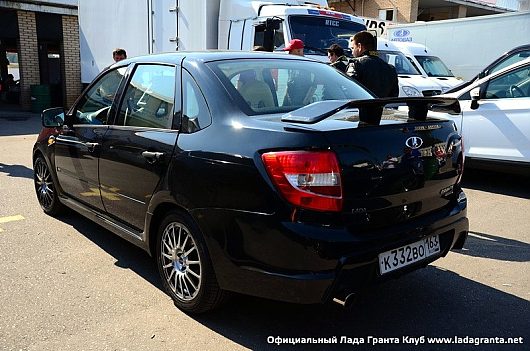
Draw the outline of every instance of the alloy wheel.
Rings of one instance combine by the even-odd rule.
[[[197,245],[190,232],[182,223],[172,222],[166,226],[162,235],[161,246],[160,251],[162,267],[166,281],[173,293],[180,299],[184,301],[190,301],[194,299],[200,291],[201,283],[201,275],[202,271],[201,262]]]
[[[51,175],[50,171],[44,161],[40,158],[35,162],[34,173],[34,182],[38,200],[41,205],[44,209],[51,209],[54,204],[55,196],[55,189]]]

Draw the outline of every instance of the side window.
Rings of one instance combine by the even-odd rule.
[[[120,67],[109,72],[100,78],[88,91],[82,98],[76,108],[73,124],[92,124],[96,125],[107,124],[108,114],[121,81],[126,71],[127,67]]]
[[[171,128],[173,117],[175,89],[175,67],[171,66],[155,65],[148,65],[146,64],[137,66],[129,83],[126,88],[116,125],[155,128]]]
[[[197,84],[187,71],[183,71],[182,86],[183,101],[182,104],[182,123],[181,130],[185,133],[192,133],[205,128],[211,124],[211,116],[205,99]]]
[[[490,81],[486,89],[485,98],[495,99],[502,98],[511,98],[530,97],[530,66],[526,66],[505,74]]]
[[[489,74],[500,70],[510,65],[530,57],[530,50],[524,50],[526,51],[519,52],[513,55],[508,57],[504,60],[499,63],[494,67],[490,70]]]
[[[458,100],[471,100],[471,98],[470,91],[468,91],[466,92],[460,96],[459,95]]]

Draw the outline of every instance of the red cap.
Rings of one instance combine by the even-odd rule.
[[[290,51],[296,49],[302,49],[304,48],[304,44],[302,40],[298,39],[294,39],[290,41],[283,50],[286,51]]]

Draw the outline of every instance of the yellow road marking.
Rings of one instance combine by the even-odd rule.
[[[22,220],[26,219],[23,216],[19,215],[14,215],[16,216],[12,216],[0,217],[0,224],[2,223],[6,223],[14,221]],[[0,232],[2,232],[4,231],[1,227],[0,230]]]
[[[26,219],[23,216],[19,215],[14,215],[16,216],[12,216],[0,217],[0,223],[4,223],[21,220]]]

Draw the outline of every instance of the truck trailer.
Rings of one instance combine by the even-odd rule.
[[[392,24],[387,27],[387,36],[390,41],[413,42],[426,46],[438,54],[451,70],[455,76],[467,80],[471,79],[490,63],[503,53],[517,46],[530,43],[530,11],[454,19],[414,23],[408,24]]]
[[[112,52],[116,47],[124,48],[130,57],[141,55],[164,52],[209,50],[209,49],[250,51],[256,46],[263,46],[272,51],[282,50],[291,39],[297,38],[305,41],[305,55],[327,62],[327,48],[335,42],[347,49],[349,37],[358,32],[367,29],[362,19],[353,15],[337,12],[327,7],[327,0],[312,0],[308,2],[301,0],[276,0],[272,1],[248,0],[200,0],[188,1],[172,0],[79,0],[79,15],[81,62],[81,77],[83,83],[89,83],[106,67],[112,63]]]

